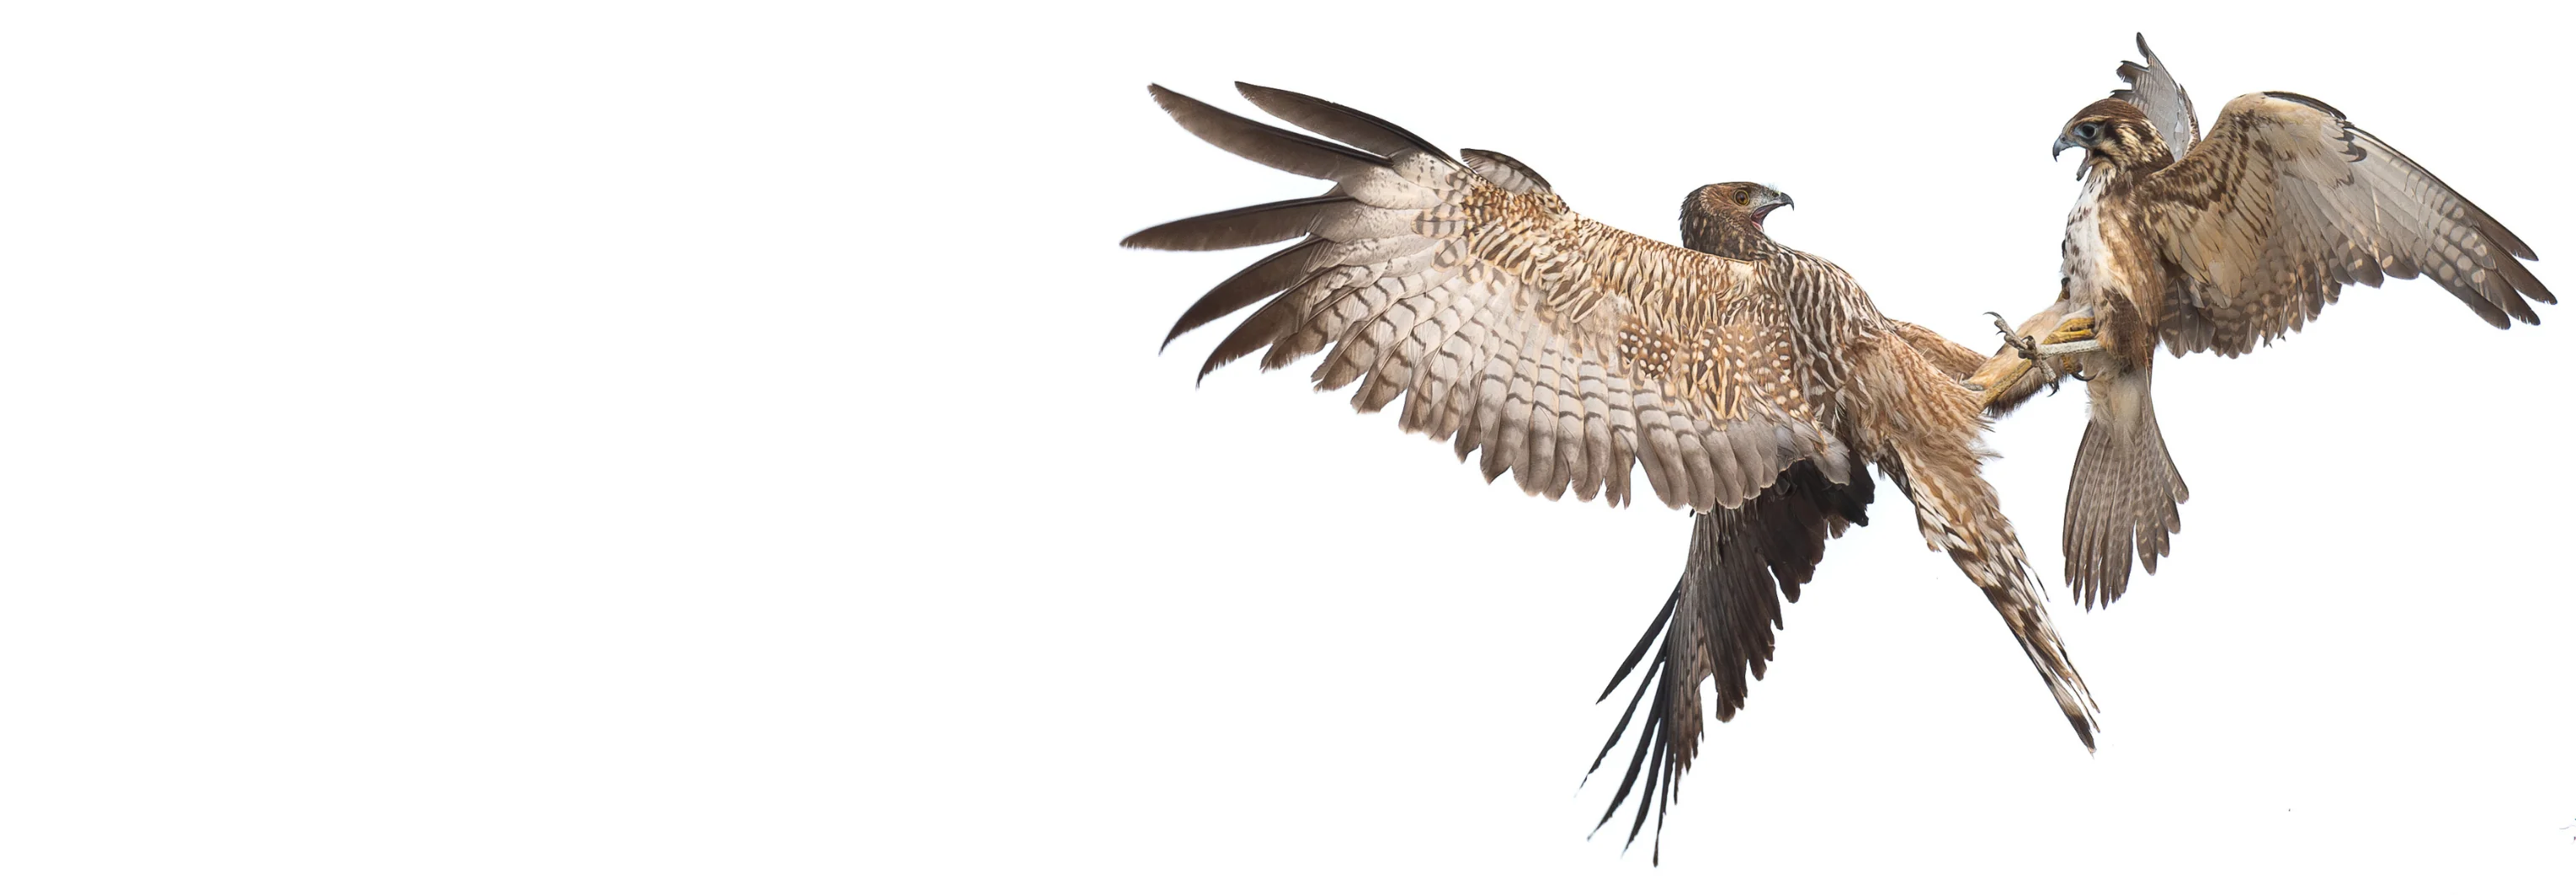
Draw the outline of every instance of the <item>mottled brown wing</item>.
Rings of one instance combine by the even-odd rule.
[[[1854,474],[1849,485],[1833,483],[1811,463],[1798,463],[1784,472],[1771,488],[1743,506],[1696,515],[1685,568],[1667,602],[1600,696],[1606,699],[1645,662],[1630,703],[1587,774],[1587,780],[1625,735],[1651,690],[1652,701],[1620,784],[1598,826],[1607,824],[1633,792],[1641,794],[1627,840],[1637,838],[1651,810],[1658,819],[1654,860],[1659,863],[1661,818],[1695,756],[1705,728],[1699,693],[1703,682],[1714,680],[1716,718],[1729,721],[1745,702],[1750,678],[1760,680],[1773,654],[1773,631],[1782,626],[1781,595],[1794,602],[1821,560],[1827,540],[1866,520],[1866,509],[1873,497],[1873,480],[1864,472]]]
[[[1218,285],[1175,323],[1171,338],[1267,299],[1215,348],[1200,374],[1260,350],[1264,370],[1324,352],[1314,377],[1320,391],[1357,384],[1354,407],[1372,413],[1403,396],[1399,421],[1404,430],[1452,440],[1461,459],[1479,451],[1488,480],[1509,472],[1527,493],[1627,502],[1632,462],[1666,504],[1708,511],[1742,505],[1799,460],[1812,458],[1839,482],[1850,480],[1848,451],[1814,426],[1815,412],[1786,375],[1794,367],[1784,308],[1765,292],[1752,266],[1612,229],[1571,212],[1536,173],[1504,155],[1469,151],[1465,164],[1376,116],[1286,91],[1240,85],[1255,104],[1339,144],[1255,122],[1157,86],[1151,94],[1186,129],[1210,143],[1271,167],[1336,182],[1326,194],[1192,218],[1147,229],[1124,241],[1130,247],[1194,250],[1223,249],[1305,238]]]
[[[2115,72],[2131,87],[2111,92],[2112,98],[2119,99],[2139,108],[2156,128],[2174,158],[2182,158],[2201,136],[2195,113],[2187,93],[2170,71],[2149,48],[2142,34],[2136,34],[2136,44],[2146,62],[2124,61]]]
[[[2175,164],[2148,177],[2140,186],[2148,227],[2161,238],[2164,257],[2184,275],[2166,299],[2161,335],[2175,355],[2208,349],[2232,357],[2301,327],[2336,299],[2342,285],[2428,275],[2490,324],[2503,329],[2512,321],[2539,322],[2528,300],[2554,304],[2555,298],[2517,259],[2534,259],[2529,247],[2481,209],[2414,162],[2320,101],[2274,92],[2243,95],[2228,104],[2201,143]]]

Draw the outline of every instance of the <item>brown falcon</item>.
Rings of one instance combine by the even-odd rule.
[[[2302,327],[2349,285],[2429,276],[2495,328],[2538,321],[2530,302],[2555,303],[2554,296],[2516,259],[2535,259],[2530,248],[2488,214],[2429,172],[2325,103],[2289,92],[2252,93],[2231,100],[2202,138],[2187,94],[2139,37],[2146,63],[2126,62],[2116,72],[2133,86],[2086,106],[2063,126],[2051,151],[2083,150],[2082,189],[2065,229],[2060,299],[2025,323],[1973,379],[1996,413],[2006,412],[2064,375],[2089,380],[2090,416],[2069,485],[2062,536],[2068,582],[2087,606],[2106,604],[2124,593],[2134,553],[2150,574],[2168,550],[2188,491],[2163,441],[2150,396],[2155,347],[2235,357]]]
[[[1155,85],[1151,95],[1185,129],[1220,148],[1276,168],[1336,183],[1325,194],[1210,214],[1149,228],[1124,240],[1128,247],[1209,251],[1300,239],[1221,283],[1183,314],[1166,340],[1259,303],[1208,358],[1199,375],[1258,351],[1267,370],[1322,352],[1314,377],[1320,391],[1357,385],[1352,403],[1366,413],[1404,399],[1395,415],[1403,430],[1452,441],[1461,460],[1475,453],[1488,481],[1509,473],[1526,493],[1629,502],[1634,465],[1663,504],[1700,513],[1684,579],[1611,687],[1653,652],[1637,693],[1657,694],[1611,812],[1645,779],[1632,841],[1658,797],[1667,805],[1701,738],[1700,682],[1716,677],[1721,719],[1741,706],[1747,670],[1758,677],[1770,656],[1782,589],[1794,600],[1831,538],[1863,518],[1875,465],[1913,502],[1919,531],[1988,597],[2088,749],[2092,742],[2091,701],[2047,618],[2038,584],[1992,488],[1981,476],[1979,403],[1959,382],[1984,356],[1880,314],[1857,284],[1832,262],[1772,243],[1761,222],[1789,197],[1746,182],[1700,187],[1684,201],[1685,249],[1605,226],[1572,212],[1539,174],[1504,154],[1465,149],[1456,157],[1378,117],[1296,93],[1238,84],[1254,105],[1337,143],[1254,122]],[[1612,745],[1635,717],[1633,700]]]

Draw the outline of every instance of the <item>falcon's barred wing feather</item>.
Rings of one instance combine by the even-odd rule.
[[[2181,158],[2200,138],[2200,129],[2187,92],[2148,46],[2142,33],[2135,36],[2138,50],[2145,58],[2145,62],[2124,61],[2115,73],[2131,87],[2113,91],[2110,97],[2127,102],[2141,110],[2154,126],[2174,157]]]
[[[2139,188],[2148,227],[2159,235],[2165,257],[2189,279],[2167,296],[2161,335],[2176,355],[2205,349],[2236,356],[2304,325],[2337,297],[2342,285],[2428,275],[2494,327],[2539,321],[2529,301],[2555,304],[2555,297],[2516,259],[2535,259],[2529,247],[2485,212],[2420,166],[2323,103],[2295,94],[2269,92],[2240,96],[2227,105],[2205,138],[2179,161],[2146,177]]]
[[[1374,412],[1403,396],[1402,428],[1453,441],[1461,459],[1478,451],[1488,480],[1509,472],[1527,493],[1627,502],[1631,463],[1641,466],[1664,503],[1707,511],[1744,504],[1798,460],[1814,458],[1836,480],[1850,479],[1849,452],[1814,425],[1815,414],[1786,373],[1795,364],[1784,316],[1751,265],[1640,237],[1573,214],[1532,170],[1500,154],[1469,152],[1461,164],[1416,136],[1375,116],[1287,91],[1243,85],[1255,104],[1349,146],[1257,123],[1155,85],[1150,93],[1185,130],[1247,159],[1337,184],[1327,194],[1197,217],[1147,229],[1125,240],[1130,247],[1199,250],[1306,238],[1219,285],[1181,317],[1172,337],[1268,298],[1216,347],[1201,373],[1259,350],[1265,370],[1325,351],[1314,378],[1322,391],[1358,383],[1353,405]]]
[[[1661,815],[1677,794],[1678,781],[1691,764],[1703,735],[1705,717],[1700,706],[1700,684],[1714,678],[1718,721],[1729,721],[1745,702],[1750,678],[1760,680],[1773,654],[1773,631],[1781,626],[1781,595],[1794,603],[1821,560],[1826,542],[1856,524],[1864,525],[1874,486],[1870,476],[1856,472],[1847,486],[1830,481],[1811,463],[1795,464],[1772,487],[1744,506],[1696,515],[1684,572],[1664,607],[1600,696],[1606,700],[1650,654],[1630,703],[1587,775],[1596,770],[1625,734],[1650,690],[1654,695],[1620,785],[1599,824],[1606,825],[1635,790],[1642,772],[1645,784],[1627,837],[1633,843],[1651,810],[1658,817],[1655,859],[1659,864]]]

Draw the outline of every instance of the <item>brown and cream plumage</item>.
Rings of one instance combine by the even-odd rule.
[[[2133,553],[2150,574],[2180,526],[2178,507],[2189,495],[2157,425],[2150,388],[2155,348],[2236,356],[2303,327],[2347,286],[2427,275],[2494,327],[2539,322],[2530,302],[2554,303],[2554,297],[2520,262],[2536,258],[2530,248],[2488,214],[2400,152],[2320,101],[2282,91],[2247,94],[2229,102],[2202,138],[2187,95],[2139,37],[2146,63],[2124,63],[2117,73],[2133,86],[2083,108],[2063,126],[2053,150],[2082,149],[2084,186],[2065,230],[2060,300],[2028,319],[1972,382],[1985,390],[1992,411],[2005,413],[2063,375],[2087,378],[2092,414],[2070,480],[2063,535],[2067,580],[2087,606],[2108,603],[2125,591]]]
[[[1402,397],[1401,428],[1452,442],[1461,460],[1475,453],[1488,480],[1509,473],[1526,493],[1629,502],[1633,465],[1662,503],[1699,513],[1685,576],[1611,687],[1653,657],[1608,749],[1622,737],[1649,689],[1656,698],[1610,811],[1644,783],[1632,840],[1652,805],[1668,803],[1701,738],[1700,682],[1716,677],[1722,720],[1742,705],[1746,672],[1758,677],[1769,658],[1781,590],[1794,600],[1831,538],[1864,519],[1875,464],[1914,502],[1918,529],[1987,595],[2089,749],[2094,728],[2090,699],[2050,625],[2034,575],[1980,468],[1980,405],[1958,381],[1982,357],[1920,328],[1885,318],[1840,267],[1769,240],[1761,221],[1788,197],[1749,183],[1718,184],[1693,191],[1682,207],[1687,249],[1611,228],[1573,213],[1540,175],[1503,154],[1465,150],[1457,158],[1377,117],[1292,92],[1240,85],[1253,104],[1340,144],[1253,122],[1157,86],[1151,94],[1185,129],[1239,156],[1337,184],[1323,195],[1191,218],[1137,232],[1126,246],[1217,250],[1304,238],[1219,285],[1181,316],[1171,338],[1261,302],[1215,349],[1200,373],[1258,351],[1267,370],[1322,352],[1314,378],[1323,391],[1355,384],[1354,406],[1376,412]]]

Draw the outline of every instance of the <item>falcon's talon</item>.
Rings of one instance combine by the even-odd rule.
[[[2019,336],[2007,332],[2005,342],[2007,346],[2016,350],[2024,360],[2036,361],[2040,359],[2039,346],[2035,338],[2026,336]]]

